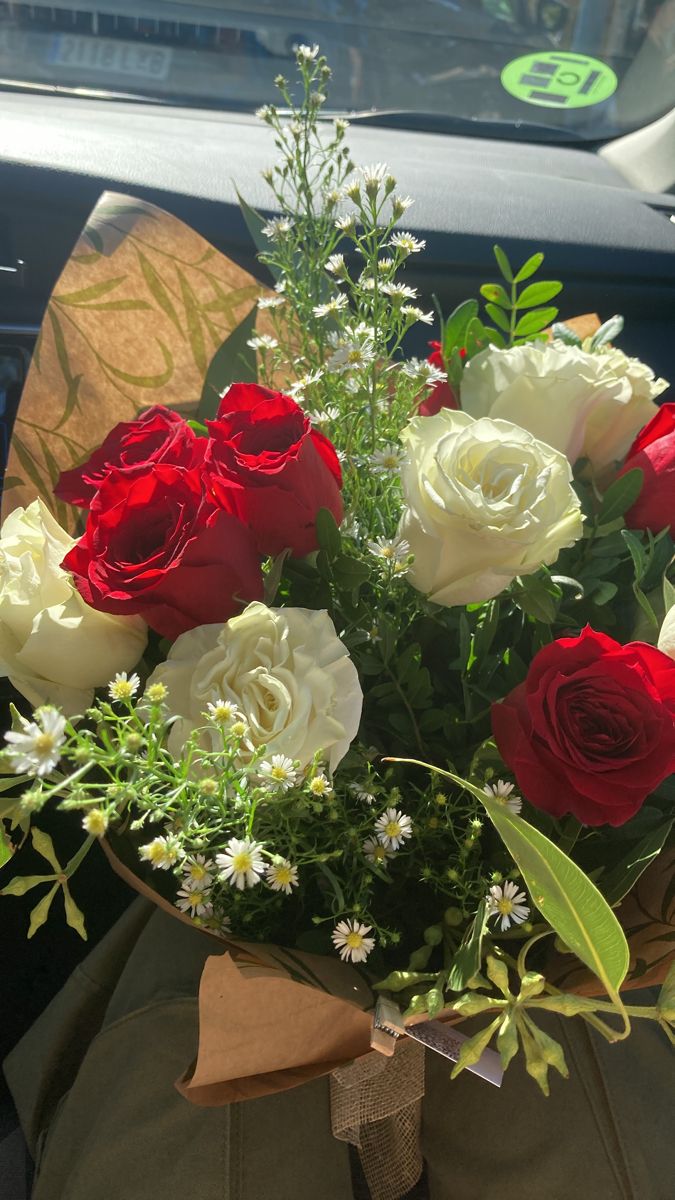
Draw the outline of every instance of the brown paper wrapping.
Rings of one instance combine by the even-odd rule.
[[[256,280],[177,219],[150,204],[107,192],[99,200],[49,301],[15,425],[2,500],[2,516],[40,495],[64,526],[74,532],[79,515],[54,499],[52,489],[61,471],[87,458],[117,422],[129,419],[151,404],[162,404],[188,414],[196,410],[212,355],[249,312],[263,288]],[[196,1064],[176,1086],[195,1104],[220,1104],[290,1088],[356,1060],[355,1073],[340,1076],[358,1104],[364,1098],[358,1088],[375,1070],[370,1044],[372,993],[356,970],[336,960],[214,937],[214,955],[207,960],[199,990],[200,1034]],[[631,946],[631,975],[625,987],[656,983],[664,977],[674,936],[672,857],[663,856],[652,866],[619,911]],[[567,955],[552,959],[550,979],[564,989],[587,993],[597,991],[597,982]],[[133,887],[177,919],[189,920],[132,873],[109,847],[104,847],[113,866]],[[590,314],[567,321],[584,338],[599,326],[598,316]],[[398,1100],[392,1088],[392,1113],[404,1111],[410,1097],[403,1090]]]

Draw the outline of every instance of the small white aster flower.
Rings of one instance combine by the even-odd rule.
[[[321,318],[341,312],[347,307],[348,301],[346,295],[340,294],[327,302],[313,307],[313,313],[317,318]]]
[[[262,846],[253,840],[231,838],[227,844],[224,853],[216,854],[216,863],[223,879],[239,890],[256,886],[265,870],[265,864],[261,855]]]
[[[334,125],[336,132],[340,133],[344,133],[350,125],[349,121],[343,118],[336,118],[334,121]]]
[[[411,322],[420,322],[429,325],[433,324],[434,318],[434,313],[430,311],[426,313],[417,306],[407,305],[402,305],[399,311],[403,315]]]
[[[389,271],[393,268],[394,264],[393,259],[386,257],[377,262],[378,273],[385,273]]]
[[[178,839],[173,835],[159,836],[149,843],[139,847],[139,854],[141,859],[150,863],[153,869],[167,870],[176,864],[183,853]]]
[[[178,892],[175,904],[178,909],[193,916],[211,916],[213,911],[208,884],[204,883],[198,884],[185,882]]]
[[[447,381],[447,374],[438,367],[424,359],[412,358],[400,366],[400,373],[411,379],[419,386],[434,386],[439,383]]]
[[[82,826],[89,835],[101,838],[105,835],[109,823],[107,814],[101,808],[92,808],[84,816],[82,822]]]
[[[255,111],[255,117],[260,120],[267,122],[273,117],[276,111],[274,107],[266,103]]]
[[[199,884],[207,888],[212,883],[213,875],[215,871],[215,864],[200,853],[187,857],[182,865],[182,870],[185,877],[185,883],[190,886]]]
[[[270,240],[275,240],[288,234],[292,228],[292,222],[286,217],[279,217],[269,220],[262,228],[262,234]]]
[[[419,294],[417,289],[408,285],[401,283],[392,281],[383,283],[380,290],[394,302],[399,302],[405,300],[412,300],[417,298]]]
[[[375,837],[370,837],[363,842],[362,847],[365,856],[368,861],[381,866],[386,865],[386,861],[393,856],[394,852]]]
[[[301,44],[294,48],[298,62],[301,60],[307,62],[314,61],[317,57],[319,53],[319,46],[317,43],[310,46],[306,44]]]
[[[208,718],[218,725],[230,725],[242,716],[236,704],[232,701],[215,696],[213,701],[207,702],[207,712]]]
[[[265,873],[265,879],[273,891],[281,891],[290,896],[293,888],[298,886],[298,869],[286,859],[281,859],[280,861],[272,864],[268,867]]]
[[[278,347],[278,340],[273,336],[266,334],[260,334],[254,336],[247,340],[247,346],[253,349],[260,350],[266,350],[270,351]]]
[[[346,233],[352,232],[355,229],[356,221],[354,214],[342,214],[335,219],[335,227],[339,230]]]
[[[397,207],[401,214],[409,209],[414,203],[414,199],[409,196],[402,196],[398,195],[393,198],[392,203]]]
[[[325,264],[325,268],[329,273],[340,274],[344,271],[344,255],[340,253],[335,253],[328,258]]]
[[[502,885],[494,885],[489,889],[488,898],[488,912],[490,916],[496,916],[500,919],[499,923],[502,932],[506,931],[512,923],[519,924],[527,920],[530,914],[530,909],[524,902],[527,898],[525,893],[518,890],[518,886],[513,882],[508,880]]]
[[[364,962],[375,946],[375,939],[367,936],[373,928],[354,919],[339,921],[332,934],[333,944],[343,961]]]
[[[404,452],[400,447],[393,443],[389,443],[373,454],[370,461],[380,472],[393,472],[398,470],[404,458]]]
[[[313,796],[322,798],[331,794],[333,790],[331,783],[324,773],[318,773],[309,782],[309,789]]]
[[[410,817],[392,807],[387,809],[376,821],[375,828],[378,838],[386,847],[396,851],[405,840],[412,836],[412,823]]]
[[[374,556],[393,564],[401,564],[407,559],[411,552],[409,542],[401,536],[397,536],[390,540],[382,537],[367,542],[367,548]]]
[[[416,239],[413,235],[407,232],[397,231],[391,237],[390,245],[398,249],[407,255],[420,252],[425,248],[426,244],[425,240]]]
[[[293,760],[282,754],[275,754],[271,759],[261,762],[258,771],[259,775],[270,788],[287,791],[297,783],[298,773],[294,766]]]
[[[338,419],[340,412],[336,406],[329,405],[326,409],[307,412],[307,415],[313,425],[317,427],[329,424]]]
[[[359,341],[340,339],[334,353],[328,360],[326,364],[326,369],[331,372],[342,374],[348,371],[355,371],[362,370],[370,365],[376,356],[372,342],[366,338]]]
[[[285,302],[284,296],[279,295],[259,297],[257,301],[257,306],[259,310],[273,309],[282,306]]]
[[[370,808],[375,800],[375,796],[366,789],[358,782],[354,782],[349,785],[349,790],[353,793],[358,801],[367,804]]]
[[[66,719],[57,709],[46,706],[34,711],[34,722],[20,716],[21,730],[11,730],[5,733],[5,739],[10,745],[7,755],[16,774],[34,775],[40,778],[48,775],[58,764],[60,756],[59,751],[65,740]]]
[[[486,795],[499,801],[510,811],[516,815],[520,813],[522,806],[522,799],[516,795],[512,795],[514,788],[514,784],[506,782],[500,779],[496,784],[486,784],[483,789]]]
[[[140,685],[140,679],[137,673],[133,673],[129,676],[126,671],[116,673],[114,680],[109,683],[108,692],[111,699],[115,701],[123,701],[132,699],[135,695]]]

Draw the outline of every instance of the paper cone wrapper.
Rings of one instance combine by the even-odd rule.
[[[2,516],[40,496],[64,527],[76,534],[79,513],[54,499],[53,488],[61,472],[85,460],[117,422],[129,420],[150,405],[161,404],[191,416],[197,409],[212,355],[248,315],[264,287],[179,220],[149,204],[127,196],[105,193],[98,202],[50,298],[16,420],[2,499]],[[288,1089],[369,1053],[374,994],[359,972],[336,959],[214,937],[214,954],[206,962],[199,994],[200,1034],[196,1063],[178,1087],[195,1104],[219,1104]],[[661,856],[619,910],[632,948],[630,988],[663,979],[674,936],[672,857]],[[597,982],[569,956],[557,956],[548,977],[563,989],[587,993],[597,991]],[[138,877],[109,845],[105,850],[115,869],[137,890],[178,920],[188,919]],[[586,337],[599,325],[598,317],[592,314],[566,322]]]

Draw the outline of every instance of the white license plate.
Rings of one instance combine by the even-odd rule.
[[[109,39],[59,34],[53,38],[48,54],[49,65],[86,69],[104,75],[108,73],[152,80],[165,80],[168,74],[172,57],[172,50],[167,47],[158,47]]]

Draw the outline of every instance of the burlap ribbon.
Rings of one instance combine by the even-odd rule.
[[[424,1047],[405,1036],[398,1041],[392,1058],[372,1052],[331,1073],[330,1082],[332,1131],[334,1136],[357,1147],[372,1200],[399,1200],[419,1181],[423,1165],[420,1140],[422,1103],[425,1088]]]

